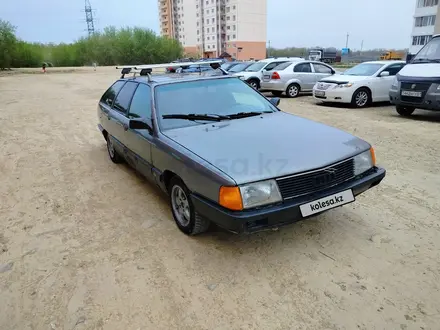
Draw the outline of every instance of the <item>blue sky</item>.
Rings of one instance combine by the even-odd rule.
[[[308,46],[344,47],[347,31],[350,35],[349,46],[354,49],[360,47],[363,39],[364,49],[379,48],[408,48],[415,5],[415,0],[334,0],[268,0],[268,37],[273,47]],[[26,41],[45,42],[70,42],[86,34],[86,27],[84,9],[84,0],[14,0],[3,1],[0,19],[7,20],[17,27],[17,35]],[[95,12],[96,21],[95,28],[101,29],[108,25],[123,26],[138,26],[151,29],[158,32],[159,28],[157,0],[90,0]]]

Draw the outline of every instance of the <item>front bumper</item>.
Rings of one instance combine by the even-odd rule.
[[[247,233],[256,232],[268,229],[280,227],[294,223],[309,217],[303,217],[300,210],[300,205],[350,189],[352,190],[354,197],[379,184],[386,175],[385,169],[375,167],[367,173],[345,183],[317,193],[289,200],[282,203],[263,208],[246,211],[231,211],[223,208],[217,204],[196,195],[192,195],[192,201],[195,208],[198,213],[223,228],[236,233]],[[311,217],[318,215],[314,213]]]
[[[271,91],[279,91],[284,92],[286,89],[284,85],[284,83],[277,81],[271,81],[273,80],[266,81],[262,80],[264,81],[261,81],[261,89]]]
[[[326,102],[345,103],[351,103],[352,101],[353,93],[353,89],[350,87],[346,88],[338,88],[323,90],[314,89],[313,92],[313,96],[315,100],[320,101]],[[316,91],[325,92],[325,96],[316,96]]]
[[[430,89],[425,93],[423,93],[421,98],[410,97],[406,97],[401,95],[401,89],[391,89],[389,93],[391,103],[397,105],[397,106],[410,107],[427,110],[440,111],[440,90],[434,89]]]

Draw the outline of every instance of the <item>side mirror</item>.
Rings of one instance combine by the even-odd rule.
[[[331,70],[331,73],[332,75],[336,73],[336,71],[335,70]]]
[[[280,98],[276,97],[275,98],[271,98],[269,99],[270,103],[277,107],[280,103]]]
[[[129,127],[130,129],[145,130],[145,129],[149,131],[151,134],[152,130],[152,127],[142,119],[138,118],[140,119],[130,119],[129,122]]]
[[[390,76],[390,73],[387,71],[383,71],[380,73],[380,77],[383,77]]]

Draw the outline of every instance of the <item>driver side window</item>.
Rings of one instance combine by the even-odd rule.
[[[391,65],[384,69],[383,71],[388,71],[390,76],[394,76],[403,68],[405,64],[393,64],[395,65]]]

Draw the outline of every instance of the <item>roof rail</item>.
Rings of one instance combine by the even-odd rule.
[[[228,74],[225,70],[221,69],[221,65],[223,62],[223,60],[211,60],[207,61],[186,62],[170,63],[154,64],[132,65],[117,66],[116,69],[121,70],[121,79],[125,78],[125,75],[128,74],[133,73],[134,77],[138,72],[142,76],[147,76],[150,82],[151,77],[152,69],[175,67],[179,68],[183,66],[198,65],[204,65],[208,64],[214,69],[219,69],[226,75]]]

